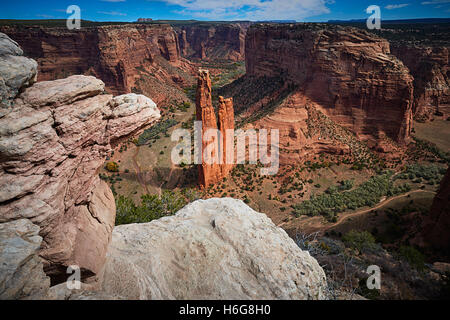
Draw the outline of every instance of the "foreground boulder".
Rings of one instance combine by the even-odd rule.
[[[0,300],[15,299],[41,299],[46,298],[50,284],[50,279],[44,274],[42,261],[38,256],[38,252],[43,239],[38,235],[39,231],[39,227],[31,223],[29,220],[22,219],[7,223],[0,224]]]
[[[111,243],[109,248],[101,285],[102,294],[123,297],[127,299],[313,299],[325,299],[326,280],[324,271],[310,254],[301,250],[283,230],[275,226],[267,216],[256,212],[239,200],[229,199],[198,200],[188,205],[174,216],[164,218],[150,223],[119,226],[114,229]]]

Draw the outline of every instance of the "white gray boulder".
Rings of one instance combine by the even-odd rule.
[[[324,271],[309,253],[301,250],[283,230],[275,226],[267,216],[256,212],[239,200],[221,199],[200,200],[190,204],[173,216],[164,218],[150,223],[118,226],[114,229],[101,282],[101,292],[108,295],[121,296],[127,299],[257,299],[325,299],[326,277]]]
[[[49,290],[50,280],[45,274],[43,270],[43,264],[38,254],[42,239],[39,235],[39,227],[35,225],[26,219],[22,219],[11,222],[0,224],[0,300],[19,299],[45,299]]]
[[[17,43],[4,34],[0,32],[0,117],[5,114],[5,110],[11,106],[12,101],[19,93],[23,88],[31,85],[36,81],[37,69],[37,64],[34,60],[24,57],[23,56],[23,52],[20,48]]]

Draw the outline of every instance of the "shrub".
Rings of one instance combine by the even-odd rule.
[[[136,223],[144,223],[167,216],[173,215],[174,214],[185,206],[189,202],[193,201],[194,195],[187,191],[180,192],[176,191],[176,192],[166,190],[160,195],[143,195],[141,198],[141,204],[138,206],[129,198],[122,196],[116,197],[116,225]]]
[[[115,162],[108,162],[106,165],[105,169],[110,172],[119,172],[119,165]]]
[[[399,250],[399,255],[405,260],[413,267],[419,270],[423,270],[425,267],[425,259],[422,253],[420,252],[415,248],[411,246],[401,246]]]
[[[346,246],[357,250],[361,252],[365,250],[370,249],[375,247],[375,239],[371,233],[367,231],[363,231],[361,232],[353,230],[344,235],[342,239]]]

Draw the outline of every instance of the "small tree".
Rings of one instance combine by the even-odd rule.
[[[115,162],[111,162],[113,161],[106,163],[106,170],[110,172],[119,172],[119,165]]]

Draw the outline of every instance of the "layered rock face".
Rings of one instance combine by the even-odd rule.
[[[436,112],[440,112],[439,108],[450,106],[450,84],[449,47],[429,46],[415,45],[411,43],[395,42],[391,42],[391,47],[392,53],[402,61],[409,69],[414,78],[414,116],[418,119],[425,120],[429,120]]]
[[[117,94],[124,94],[132,92],[140,92],[153,97],[157,104],[165,100],[167,91],[166,87],[175,88],[188,84],[191,70],[189,63],[180,56],[176,34],[170,25],[138,25],[92,27],[71,31],[64,28],[24,27],[2,26],[0,30],[19,43],[26,55],[36,60],[39,66],[38,80],[43,81],[60,79],[72,75],[82,74],[95,76],[105,82],[108,93]]]
[[[244,60],[245,52],[245,38],[247,30],[251,22],[242,22],[240,23],[218,24],[196,24],[181,26],[174,26],[177,33],[180,49],[183,56],[191,59],[194,58],[205,60],[212,59],[223,59],[236,61],[240,61]]]
[[[107,155],[112,151],[111,145],[151,124],[159,118],[160,114],[154,102],[148,98],[133,94],[117,97],[104,94],[104,83],[94,77],[73,76],[66,79],[40,82],[28,88],[21,86],[12,89],[21,94],[8,102],[13,108],[3,108],[0,118],[0,223],[10,222],[21,219],[28,219],[40,227],[40,234],[43,238],[40,254],[44,259],[45,272],[55,277],[64,272],[67,265],[79,265],[84,277],[93,276],[102,267],[115,219],[115,204],[111,189],[98,178],[98,170],[103,164]]]
[[[196,100],[196,120],[202,123],[202,163],[199,167],[199,184],[205,188],[216,183],[223,179],[232,170],[233,165],[226,162],[226,146],[234,143],[234,118],[233,99],[229,99],[219,98],[219,104],[218,123],[217,121],[214,108],[212,104],[212,87],[208,70],[199,70]],[[220,137],[216,135],[209,136],[208,130],[215,130],[216,133],[218,128],[220,131]],[[227,137],[226,130],[231,130],[233,134]]]
[[[446,174],[441,184],[439,191],[434,200],[431,208],[430,213],[425,222],[425,226],[423,232],[424,239],[435,248],[440,250],[442,254],[450,256],[450,236],[449,232],[450,228],[450,168]]]
[[[101,292],[108,295],[121,296],[127,299],[191,299],[195,300],[224,299],[325,299],[326,280],[324,272],[315,259],[299,248],[291,238],[280,228],[276,227],[266,215],[254,211],[239,200],[229,199],[210,199],[197,201],[188,205],[174,216],[161,219],[150,223],[119,226],[114,229],[101,282]]]
[[[347,27],[303,24],[281,25],[266,25],[253,25],[247,33],[246,54],[247,76],[256,77],[283,78],[284,82],[295,86],[302,95],[313,102],[322,111],[334,121],[353,131],[360,138],[374,141],[387,137],[399,143],[407,142],[411,127],[413,92],[413,79],[408,70],[399,60],[390,54],[389,43],[385,40],[370,34],[365,31]]]

